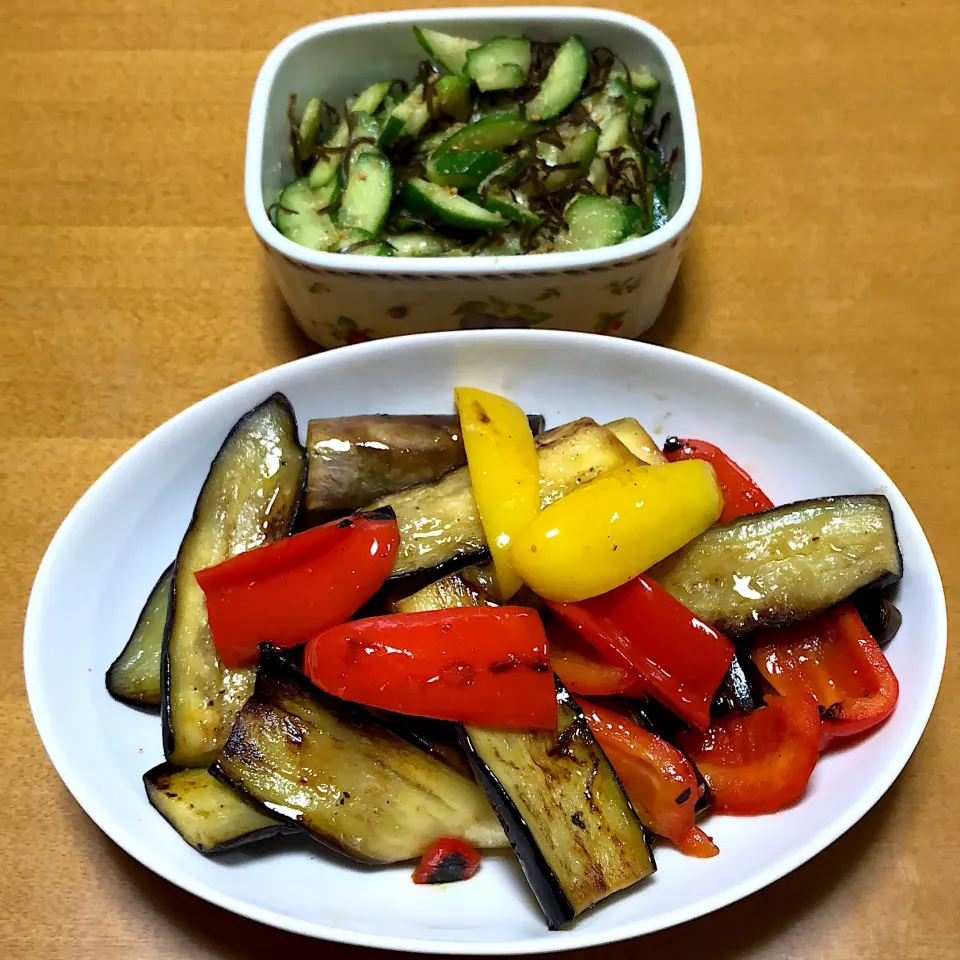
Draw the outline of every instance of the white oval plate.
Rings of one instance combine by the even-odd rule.
[[[946,618],[943,590],[932,553],[912,510],[884,472],[846,436],[804,407],[758,382],[709,362],[651,345],[579,334],[530,330],[424,335],[376,342],[300,359],[235,384],[181,413],[127,452],[83,496],[56,534],[39,569],[27,612],[24,655],[29,700],[42,740],[63,782],[94,821],[125,850],[166,879],[231,911],[302,934],[374,947],[437,953],[520,954],[586,947],[645,934],[713,911],[771,883],[824,849],[870,809],[899,774],[917,743],[933,707],[945,658]],[[488,858],[478,875],[467,883],[431,888],[412,885],[409,865],[373,870],[351,867],[303,838],[207,859],[179,841],[146,801],[140,774],[162,759],[158,719],[113,701],[104,690],[103,673],[124,643],[150,586],[175,554],[209,463],[227,430],[242,413],[278,389],[291,399],[303,430],[309,418],[352,414],[450,411],[456,384],[469,384],[504,393],[552,425],[585,415],[601,421],[633,415],[656,433],[701,437],[719,444],[746,468],[775,502],[853,492],[883,492],[892,502],[906,566],[898,597],[904,625],[887,653],[902,684],[899,705],[889,722],[858,746],[831,754],[818,765],[803,800],[779,814],[753,818],[712,817],[706,826],[721,848],[720,856],[703,862],[659,846],[659,870],[652,880],[598,908],[562,932],[548,932],[515,862],[509,856]]]

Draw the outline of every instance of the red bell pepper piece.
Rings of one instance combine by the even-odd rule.
[[[854,606],[848,602],[811,620],[782,628],[763,631],[751,652],[752,659],[768,682],[781,696],[806,692],[816,697],[822,720],[821,749],[835,739],[861,734],[879,724],[892,713],[899,696],[898,681],[883,652],[864,625]]]
[[[819,749],[820,723],[816,700],[808,692],[786,696],[771,696],[766,699],[766,706],[749,714],[730,714],[714,721],[706,733],[690,730],[678,732],[677,741],[707,781],[717,812],[733,814],[757,814],[774,812],[795,801],[803,792],[817,761]]]
[[[340,698],[404,714],[492,726],[554,730],[557,723],[556,695],[547,639],[538,614],[530,608],[506,607],[460,608],[391,615],[358,620],[332,628],[310,640],[305,651],[303,669],[313,684]]]
[[[392,571],[400,538],[395,517],[370,513],[351,516],[234,556],[215,566],[194,574],[206,597],[209,624],[219,657],[226,667],[241,667],[257,661],[259,643],[269,642],[281,649],[299,645],[320,631],[346,620],[374,595]]]
[[[552,668],[568,690],[573,693],[588,696],[604,696],[621,695],[641,698],[646,692],[643,682],[633,671],[604,659],[593,647],[583,641],[571,627],[555,617],[550,617],[546,623],[546,629],[550,645],[550,659]]]
[[[773,508],[773,503],[760,489],[744,470],[716,446],[701,440],[682,440],[671,436],[664,444],[664,455],[669,462],[693,459],[705,460],[713,465],[724,499],[724,507],[718,522],[722,524],[743,516]]]
[[[466,842],[458,838],[442,838],[435,841],[425,853],[413,874],[413,882],[417,884],[439,884],[462,881],[471,878],[477,871],[481,862],[480,854]]]
[[[577,697],[593,734],[615,770],[641,821],[654,832],[672,841],[686,854],[703,858],[715,856],[719,851],[711,838],[695,825],[695,808],[701,792],[694,769],[683,753],[665,741],[616,712]]]
[[[550,604],[551,609],[606,658],[639,676],[652,694],[685,721],[704,731],[708,727],[711,700],[734,658],[734,646],[730,641],[695,616],[683,605],[646,576],[641,576],[606,594],[576,603]]]

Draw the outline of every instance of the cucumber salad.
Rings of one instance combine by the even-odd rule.
[[[665,152],[661,144],[669,113],[654,118],[659,81],[648,69],[630,67],[606,47],[588,48],[577,35],[558,43],[503,36],[481,42],[414,27],[415,36],[429,58],[419,62],[416,79],[386,78],[351,96],[340,109],[317,96],[300,105],[293,94],[289,108],[291,158],[296,176],[268,210],[278,230],[290,240],[314,250],[375,256],[437,257],[562,252],[612,246],[657,229],[668,220],[670,175],[679,151]]]

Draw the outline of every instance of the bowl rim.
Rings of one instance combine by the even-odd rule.
[[[245,203],[249,219],[263,245],[300,265],[330,272],[382,275],[518,275],[578,271],[646,258],[675,242],[688,228],[698,204],[702,186],[702,156],[694,101],[687,70],[676,46],[660,29],[639,18],[610,9],[570,6],[520,7],[451,8],[395,10],[333,18],[303,27],[284,38],[270,52],[261,67],[254,86],[248,121],[244,180]],[[684,195],[680,205],[666,224],[646,235],[611,247],[575,252],[483,257],[375,258],[310,250],[284,237],[271,223],[263,203],[262,179],[264,142],[270,94],[280,67],[297,48],[319,36],[380,24],[387,20],[397,25],[444,21],[481,22],[492,19],[531,23],[577,19],[621,26],[645,37],[658,50],[666,63],[676,96],[678,118],[681,126],[684,167]]]
[[[151,870],[193,894],[233,912],[277,928],[338,943],[426,954],[469,955],[518,955],[552,953],[617,942],[665,929],[725,907],[767,886],[804,864],[849,830],[877,803],[906,765],[929,721],[941,684],[947,645],[947,612],[942,580],[930,544],[910,504],[875,460],[845,433],[805,405],[769,385],[719,363],[658,345],[566,331],[501,330],[419,334],[354,345],[303,357],[268,369],[216,391],[166,421],[120,456],[84,493],[66,516],[46,549],[31,590],[24,626],[23,659],[27,694],[34,722],[53,766],[76,801],[107,836]],[[884,489],[899,516],[909,519],[919,533],[919,548],[912,561],[917,576],[932,585],[937,601],[931,613],[935,656],[931,661],[926,695],[875,783],[834,822],[814,832],[778,862],[708,897],[706,903],[680,904],[651,923],[642,919],[610,932],[571,929],[556,939],[541,937],[495,942],[432,940],[356,931],[306,921],[247,903],[188,873],[170,874],[151,846],[113,817],[86,779],[77,775],[78,762],[63,746],[44,691],[45,664],[40,654],[42,610],[52,599],[51,571],[88,505],[108,490],[145,443],[177,440],[200,406],[215,403],[215,409],[233,408],[234,397],[261,383],[265,390],[274,390],[276,378],[295,368],[323,367],[350,351],[371,354],[394,350],[413,350],[438,338],[467,347],[482,341],[566,341],[573,346],[623,353],[636,350],[667,362],[708,371],[726,381],[750,387],[760,402],[776,402],[842,442],[854,458],[885,479]]]

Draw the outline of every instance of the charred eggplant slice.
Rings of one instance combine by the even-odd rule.
[[[410,596],[395,602],[394,607],[398,613],[407,613],[461,607],[496,605],[493,568],[489,565],[471,565],[430,584]]]
[[[468,561],[486,554],[487,546],[467,467],[461,467],[432,482],[418,485],[375,501],[371,508],[390,506],[395,510],[401,534],[401,543],[393,576],[398,577],[437,567],[455,560]],[[541,503],[545,506],[599,475],[617,467],[637,460],[613,433],[590,419],[581,419],[546,432],[537,437]]]
[[[506,838],[478,785],[433,755],[397,735],[364,710],[325,695],[300,676],[269,658],[263,658],[255,693],[240,712],[228,740],[212,772],[259,803],[267,811],[308,831],[313,837],[356,860],[372,863],[394,863],[418,857],[439,837],[458,837],[479,848],[506,846]]]
[[[656,869],[649,840],[614,771],[590,731],[582,711],[557,679],[558,729],[550,732],[497,729],[468,725],[461,729],[461,743],[496,812],[551,929],[556,929],[602,899],[652,874]],[[485,600],[443,588],[427,588],[414,596],[420,598],[411,609],[444,609],[444,600],[451,600],[446,606],[481,606]]]
[[[890,643],[899,630],[902,623],[902,614],[892,601],[884,597],[877,591],[868,590],[855,598],[855,603],[859,614],[865,626],[880,646],[884,648]]]
[[[763,706],[764,690],[759,672],[750,657],[738,650],[733,659],[730,667],[715,695],[711,705],[711,716],[721,716],[732,712],[749,713]]]
[[[165,762],[144,773],[143,780],[149,802],[190,846],[202,853],[217,853],[282,833],[298,832],[295,828],[257,809],[203,768],[180,769]]]
[[[855,495],[803,501],[752,515],[712,528],[650,571],[652,577],[701,618],[729,635],[738,636],[760,627],[784,625],[813,616],[869,585],[883,586],[901,578],[902,563],[889,501],[883,495]]]
[[[253,690],[255,669],[226,669],[219,661],[208,624],[205,598],[194,576],[196,571],[219,563],[226,558],[282,537],[289,531],[295,518],[305,476],[305,452],[299,443],[296,419],[286,398],[278,393],[242,417],[230,432],[213,461],[176,560],[161,661],[164,747],[168,761],[180,767],[203,767],[213,762],[230,732],[236,714]]]
[[[109,693],[117,700],[137,704],[159,705],[161,701],[161,657],[164,633],[169,605],[173,568],[172,564],[163,573],[151,591],[138,618],[128,642],[106,673],[106,685]]]
[[[554,732],[507,730],[471,726],[464,728],[463,741],[477,775],[497,813],[551,929],[557,929],[594,904],[654,873],[655,865],[648,838],[615,773],[593,736],[577,704],[558,681],[558,729]]]
[[[376,499],[413,485],[431,481],[467,462],[458,419],[455,415],[368,415],[310,420],[307,430],[308,472],[305,508],[312,512],[351,512]],[[528,417],[534,435],[543,431],[543,416]]]

